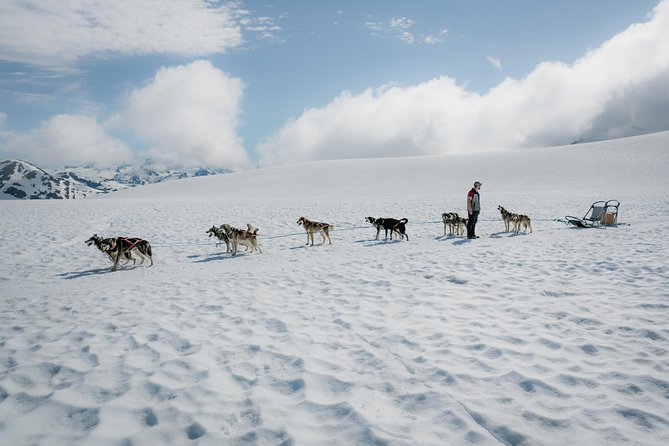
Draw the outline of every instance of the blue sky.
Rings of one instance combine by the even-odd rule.
[[[86,1],[4,1],[0,5],[0,158],[22,158],[47,167],[92,162],[104,165],[149,158],[164,165],[201,165],[238,168],[317,159],[457,153],[559,144],[669,129],[669,9],[668,0],[566,0],[558,2],[527,0],[342,1],[210,2],[202,0]]]

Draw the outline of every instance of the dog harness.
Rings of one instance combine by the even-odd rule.
[[[126,238],[121,238],[121,240],[122,240],[130,244],[130,246],[126,249],[133,249],[141,240],[142,239],[136,238],[132,239]]]

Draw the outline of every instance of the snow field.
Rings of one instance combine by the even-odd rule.
[[[581,192],[494,193],[484,183],[478,241],[442,236],[441,212],[463,210],[465,190],[460,194],[358,198],[217,199],[183,200],[169,198],[4,203],[0,243],[5,253],[0,262],[0,443],[15,444],[500,444],[662,444],[669,440],[668,320],[669,276],[666,263],[669,207],[664,193],[618,189],[604,196]],[[153,242],[155,266],[124,267],[113,273],[107,257],[83,243],[91,234],[139,236]],[[262,253],[228,255],[204,231],[222,223],[260,227]],[[620,227],[580,230],[551,220],[568,214],[582,215],[594,200],[620,198]],[[374,240],[376,230],[362,221],[367,216],[408,217],[409,242]],[[331,245],[305,247],[306,235],[296,221],[301,216],[335,224]],[[533,235],[504,233],[496,204],[533,217]]]

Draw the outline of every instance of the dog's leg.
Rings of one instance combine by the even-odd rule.
[[[133,251],[140,259],[140,264],[138,265],[142,265],[144,263],[145,259],[145,258],[141,251],[138,247],[136,247],[132,249],[132,253]],[[133,264],[134,266],[134,263]]]
[[[147,242],[146,241],[146,245],[144,249],[144,255],[149,258],[150,262],[150,265],[148,266],[153,266],[153,262],[151,245]]]
[[[402,240],[404,240],[405,237],[408,242],[409,240],[408,234],[407,234],[405,229],[401,228],[398,232],[400,235]]]
[[[112,267],[112,271],[116,271],[118,267],[118,263],[122,254],[122,247],[121,245],[122,243],[120,239],[117,242],[116,252],[115,259],[114,263]]]

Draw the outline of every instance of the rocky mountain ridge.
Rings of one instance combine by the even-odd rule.
[[[154,168],[148,162],[141,165],[125,164],[114,168],[106,169],[99,168],[92,164],[81,166],[69,166],[49,172],[29,162],[13,159],[0,162],[0,199],[80,199],[140,185],[169,181],[190,177],[214,175],[228,172],[222,169],[195,168],[185,169],[168,169],[162,170]]]

